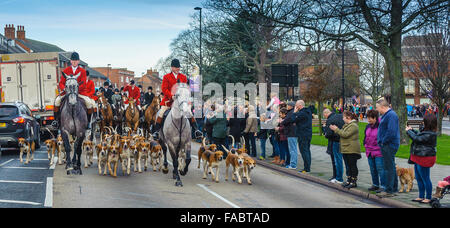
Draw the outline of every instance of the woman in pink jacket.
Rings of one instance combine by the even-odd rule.
[[[365,132],[364,144],[366,151],[366,156],[367,156],[373,183],[372,187],[367,190],[371,191],[382,192],[385,186],[385,181],[386,181],[385,177],[383,161],[383,157],[381,152],[381,148],[377,145],[377,137],[379,122],[379,115],[378,111],[374,110],[369,110],[367,114],[369,124],[367,126]]]

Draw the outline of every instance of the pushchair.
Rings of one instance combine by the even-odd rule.
[[[441,197],[439,198],[433,198],[430,203],[431,207],[434,208],[442,208],[443,206],[440,202],[445,196],[446,195],[450,194],[450,185],[448,185],[442,190]],[[448,208],[449,206],[450,205],[445,205],[444,207]]]

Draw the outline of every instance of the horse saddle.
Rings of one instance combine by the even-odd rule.
[[[171,108],[170,108],[164,112],[161,124],[161,126],[164,126],[165,121],[171,110]]]

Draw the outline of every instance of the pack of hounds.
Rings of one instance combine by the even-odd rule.
[[[84,167],[89,169],[94,163],[94,154],[96,154],[98,170],[99,175],[109,175],[113,177],[117,177],[117,172],[119,165],[121,165],[123,175],[130,175],[132,166],[134,167],[134,172],[142,173],[142,170],[147,171],[150,162],[154,171],[161,171],[162,167],[162,161],[163,157],[162,148],[158,142],[149,137],[145,137],[142,130],[139,130],[140,134],[131,135],[131,129],[126,129],[128,134],[124,136],[118,134],[116,130],[110,127],[106,127],[107,131],[101,134],[99,142],[94,142],[86,138],[82,144],[82,154],[84,158]],[[48,158],[51,166],[54,162],[55,154],[58,158],[58,165],[65,163],[65,151],[61,134],[56,137],[50,132],[52,138],[45,141],[47,148]],[[70,139],[73,152],[75,140]]]
[[[198,167],[200,170],[201,163],[203,160],[203,179],[207,179],[209,174],[211,175],[212,181],[219,182],[219,170],[220,164],[224,159],[224,151],[227,152],[225,163],[226,169],[225,180],[228,181],[229,173],[229,169],[231,165],[232,171],[231,169],[232,180],[235,181],[237,177],[237,183],[242,184],[242,179],[246,179],[248,184],[252,185],[251,177],[250,175],[252,170],[256,167],[256,163],[254,159],[250,157],[247,153],[245,145],[245,140],[241,137],[241,142],[244,141],[239,149],[234,147],[235,143],[234,137],[230,135],[232,142],[233,147],[229,150],[222,145],[223,151],[219,149],[216,144],[206,145],[206,141],[204,137],[201,146],[198,152]]]
[[[94,154],[96,154],[98,170],[99,175],[109,175],[116,178],[119,165],[121,165],[123,175],[130,175],[132,166],[135,172],[143,173],[142,168],[147,172],[149,162],[152,165],[153,171],[161,171],[163,163],[163,153],[161,145],[149,135],[149,137],[145,137],[142,130],[139,130],[140,134],[131,135],[131,129],[126,129],[128,134],[124,136],[118,134],[116,130],[110,127],[105,127],[108,131],[100,135],[100,143],[95,143],[87,139],[82,143],[82,153],[84,157],[84,167],[89,169],[94,163]],[[240,148],[232,147],[229,151],[226,147],[222,146],[223,151],[214,144],[206,145],[206,138],[203,138],[202,143],[198,152],[198,166],[199,170],[203,160],[203,179],[207,179],[210,174],[212,178],[212,181],[219,182],[219,168],[221,163],[225,160],[226,171],[225,180],[228,181],[229,173],[231,166],[231,172],[232,180],[242,184],[244,178],[250,186],[252,184],[250,172],[257,166],[255,160],[248,155],[245,146],[245,142],[240,144]],[[61,135],[55,137],[50,130],[52,138],[45,141],[49,161],[51,167],[56,161],[59,166],[64,164],[66,155]],[[24,153],[28,155],[25,164],[29,164],[33,160],[34,152],[34,143],[27,143],[25,139],[19,139],[20,155],[20,160],[23,164],[22,158]],[[75,139],[70,139],[73,151]],[[232,145],[235,145],[234,137],[230,135],[232,139]],[[224,150],[228,154],[224,160]],[[243,137],[240,142],[244,142]],[[57,155],[57,161],[54,160]]]

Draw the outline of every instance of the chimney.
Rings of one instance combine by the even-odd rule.
[[[4,34],[7,39],[15,40],[15,29],[14,25],[7,25],[5,26],[5,30]]]
[[[25,41],[26,41],[24,26],[18,26],[17,35],[17,39],[19,39]]]

